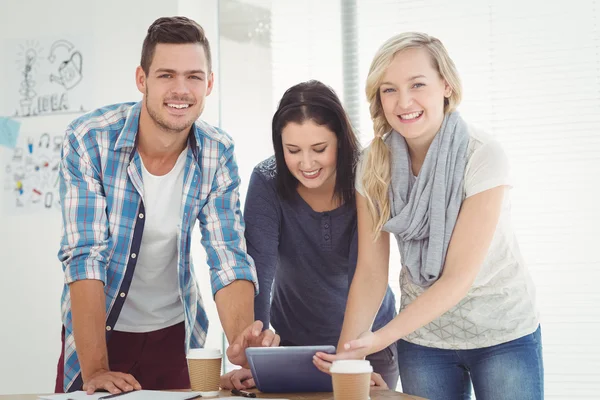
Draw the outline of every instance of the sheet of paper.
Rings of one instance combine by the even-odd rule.
[[[0,145],[6,147],[11,148],[15,148],[19,132],[20,126],[20,122],[9,118],[0,117]]]
[[[91,395],[87,395],[85,391],[76,391],[76,392],[61,394],[47,395],[39,396],[38,399],[51,400],[66,400],[71,399],[78,400],[82,399],[91,400],[96,400],[102,397],[109,395],[110,394],[105,392],[101,393],[95,393]]]
[[[134,391],[114,398],[114,400],[184,400],[199,395],[199,392],[168,392],[160,391],[142,390],[140,391]],[[88,395],[83,390],[70,393],[39,396],[39,399],[48,400],[97,400],[103,397],[111,395],[108,393],[96,393],[92,395]],[[234,399],[236,400],[240,400],[241,396]]]

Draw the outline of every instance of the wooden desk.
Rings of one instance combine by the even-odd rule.
[[[257,398],[262,398],[266,399],[273,398],[282,398],[292,400],[333,400],[333,393],[314,393],[292,394],[266,394],[258,393]],[[389,390],[372,390],[370,396],[371,400],[425,400],[419,397],[412,396]],[[24,394],[22,395],[0,395],[0,400],[37,400],[37,394]],[[231,396],[230,391],[222,391],[220,397],[227,397]],[[240,400],[245,399],[244,397],[239,397]]]

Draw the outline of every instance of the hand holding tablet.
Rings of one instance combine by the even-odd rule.
[[[268,393],[311,392],[329,392],[333,390],[331,376],[320,371],[313,363],[313,356],[318,352],[335,354],[335,346],[299,346],[287,347],[251,347],[246,349],[246,355],[257,388],[262,392]]]

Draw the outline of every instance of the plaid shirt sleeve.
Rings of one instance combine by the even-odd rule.
[[[98,172],[94,167],[86,150],[77,139],[73,131],[69,129],[63,144],[59,175],[60,183],[60,197],[63,221],[63,228],[61,246],[58,256],[63,265],[66,283],[87,279],[101,280],[106,285],[106,277],[108,230],[108,225],[106,211],[106,201]]]
[[[258,284],[254,262],[247,252],[244,234],[244,224],[240,208],[239,191],[240,178],[233,150],[235,146],[231,145],[223,153],[211,187],[211,192],[199,215],[200,227],[202,235],[202,244],[206,251],[211,274],[211,282],[213,295],[226,286],[236,280],[248,280],[254,284],[256,295],[258,291]]]

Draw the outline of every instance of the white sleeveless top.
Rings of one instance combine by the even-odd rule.
[[[532,333],[538,328],[539,318],[535,302],[535,288],[524,262],[511,224],[509,192],[507,189],[498,224],[489,249],[474,283],[466,295],[457,305],[435,320],[403,338],[412,343],[428,347],[459,350],[481,348],[501,344]],[[510,187],[511,183],[507,158],[499,143],[488,135],[469,125],[470,142],[467,155],[468,159],[464,183],[464,199],[481,192],[503,185]],[[401,300],[401,310],[417,298],[425,289],[412,283],[409,279],[406,271],[402,268],[400,276]],[[356,190],[364,195],[362,184],[362,164],[357,169]],[[367,149],[362,159],[366,159]]]

